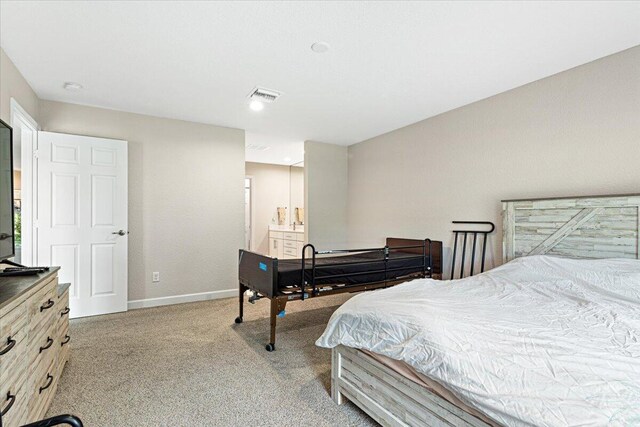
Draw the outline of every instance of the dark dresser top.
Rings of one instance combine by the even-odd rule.
[[[0,309],[14,300],[27,292],[34,287],[48,280],[53,276],[57,274],[59,267],[51,267],[49,271],[37,275],[27,276],[0,277]]]
[[[58,296],[60,297],[66,290],[70,288],[71,284],[69,283],[58,283],[57,292]]]

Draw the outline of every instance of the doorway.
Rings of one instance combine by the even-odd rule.
[[[252,235],[252,177],[245,177],[245,249],[251,251]]]
[[[34,158],[34,153],[37,148],[37,138],[39,126],[35,120],[12,98],[10,102],[11,112],[11,124],[14,134],[13,142],[14,164],[14,213],[16,254],[14,260],[18,263],[29,266],[37,264],[34,254],[36,238],[34,230],[34,211],[35,207],[34,190],[34,162],[38,160]]]

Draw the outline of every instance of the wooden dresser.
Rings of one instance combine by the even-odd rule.
[[[58,285],[58,268],[53,268],[49,271],[38,276],[0,277],[0,405],[3,427],[15,427],[44,418],[57,388],[58,382],[65,365],[69,358],[69,285]]]

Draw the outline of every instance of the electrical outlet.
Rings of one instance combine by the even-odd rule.
[[[152,282],[154,282],[155,283],[160,281],[160,272],[153,272],[152,275]]]

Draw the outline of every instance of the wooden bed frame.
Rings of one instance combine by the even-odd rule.
[[[505,262],[521,256],[547,254],[575,258],[639,258],[640,236],[640,194],[626,195],[558,198],[527,200],[503,200],[503,258]],[[383,426],[462,426],[487,427],[486,423],[455,406],[442,398],[380,363],[360,350],[343,346],[332,348],[332,370],[331,393],[334,401],[339,405],[347,398]]]
[[[481,427],[488,427],[488,424],[469,414],[418,384],[406,378],[359,350],[344,346],[338,346],[332,349],[332,367],[331,394],[334,401],[339,405],[347,398],[383,426]]]

